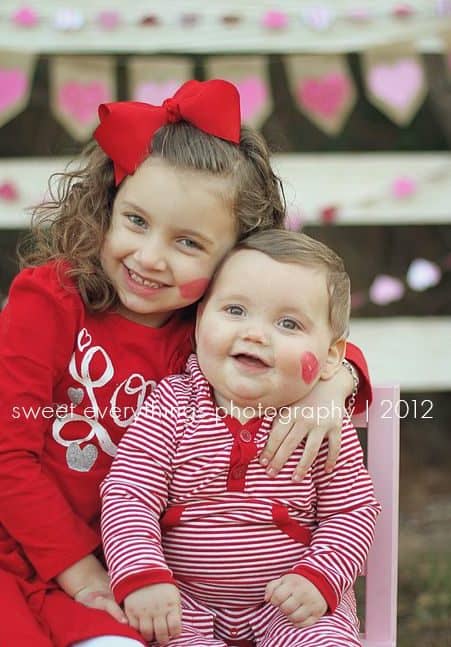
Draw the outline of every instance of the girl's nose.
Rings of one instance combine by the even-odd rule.
[[[136,250],[135,255],[140,264],[143,269],[152,270],[163,271],[167,269],[167,256],[164,244],[157,236],[151,236]]]

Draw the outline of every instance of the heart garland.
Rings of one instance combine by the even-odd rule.
[[[286,66],[291,93],[300,110],[322,130],[331,135],[338,135],[356,102],[356,92],[345,55],[317,55],[313,56],[301,55],[285,56]]]
[[[451,254],[447,254],[441,261],[436,262],[423,258],[416,258],[410,264],[404,277],[397,277],[385,274],[376,275],[368,291],[361,290],[354,292],[351,297],[352,310],[357,311],[370,302],[379,306],[386,306],[401,300],[406,294],[407,288],[415,292],[423,292],[439,285],[444,274],[451,271]]]
[[[103,56],[86,57],[82,56],[57,56],[51,58],[49,63],[50,69],[50,93],[52,110],[55,116],[77,141],[83,142],[90,138],[93,130],[98,123],[98,107],[100,103],[114,101],[116,92],[113,69],[114,61],[111,57]]]
[[[241,115],[243,123],[255,128],[260,129],[273,110],[273,104],[267,71],[266,58],[259,56],[247,56],[243,57],[215,57],[208,60],[206,73],[207,79],[220,78],[226,78],[235,84],[240,94]]]
[[[398,44],[365,51],[361,58],[364,78],[368,100],[391,119],[400,126],[408,125],[419,109],[427,95],[427,86],[424,68],[421,60],[411,44]]]

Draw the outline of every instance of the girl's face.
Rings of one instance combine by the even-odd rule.
[[[174,311],[197,301],[205,291],[216,265],[236,241],[236,225],[231,208],[226,199],[230,186],[226,179],[195,171],[177,169],[158,157],[149,157],[132,176],[126,177],[114,200],[111,223],[101,251],[102,267],[114,286],[120,301],[119,312],[133,321],[154,327],[162,326]]]

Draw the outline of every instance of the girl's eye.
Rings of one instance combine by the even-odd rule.
[[[233,304],[225,307],[225,312],[234,316],[242,316],[245,314],[245,310],[242,306],[238,305],[233,305]]]
[[[301,330],[301,326],[300,325],[297,321],[290,317],[283,317],[278,323],[279,326],[287,330]]]
[[[183,246],[189,249],[202,249],[202,246],[194,240],[186,238],[184,238],[179,240],[179,241],[182,245]]]
[[[141,228],[144,228],[147,224],[144,218],[136,214],[127,214],[127,219],[134,225]]]

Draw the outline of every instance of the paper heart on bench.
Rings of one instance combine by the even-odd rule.
[[[181,85],[181,81],[169,80],[160,83],[152,81],[144,81],[136,86],[133,95],[133,100],[147,103],[152,105],[159,106],[163,103],[164,100],[174,95]]]
[[[81,124],[92,123],[97,119],[97,111],[99,104],[108,101],[108,93],[106,85],[100,81],[94,81],[86,83],[75,81],[69,81],[61,86],[58,97],[60,108]]]
[[[307,110],[326,118],[332,118],[339,113],[342,107],[346,101],[350,91],[350,85],[349,81],[345,75],[338,73],[332,73],[316,78],[308,78],[301,82],[298,87],[297,97]]]
[[[337,135],[341,130],[356,101],[356,94],[353,81],[345,57],[340,55],[294,55],[285,57],[288,76],[292,95],[301,111],[321,129],[330,135]]]
[[[0,68],[0,111],[7,109],[22,99],[27,88],[27,80],[26,76],[22,70],[15,68],[8,69]]]

